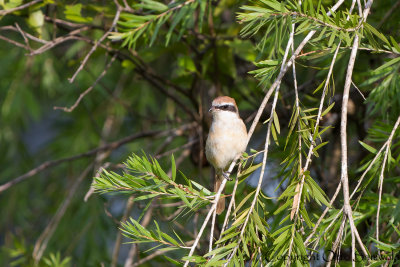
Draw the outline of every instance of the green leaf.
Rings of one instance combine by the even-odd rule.
[[[274,140],[277,146],[279,146],[279,144],[277,136],[275,129],[275,127],[273,123],[271,126],[271,132]]]
[[[208,257],[214,255],[215,255],[223,251],[229,250],[235,247],[238,244],[235,242],[233,242],[223,247],[218,248],[204,255],[204,257]]]
[[[235,231],[233,232],[223,236],[220,240],[219,240],[214,244],[218,244],[223,243],[232,238],[240,234],[240,231]],[[226,232],[227,231],[223,232],[226,233]]]
[[[377,151],[376,149],[361,141],[359,141],[360,144],[369,151],[374,154],[378,153],[377,152]]]
[[[286,201],[283,205],[278,208],[273,214],[276,215],[280,213],[284,210],[288,210],[288,208],[292,203],[292,201]],[[294,192],[293,192],[294,194],[296,193]]]
[[[335,39],[336,35],[336,31],[332,31],[332,32],[329,39],[328,43],[328,47],[331,47]]]
[[[134,5],[134,7],[138,9],[139,8],[147,9],[161,12],[166,11],[168,8],[168,6],[158,1],[148,0],[142,0],[142,2],[143,3]]]
[[[210,195],[211,195],[211,193],[208,189],[203,186],[192,180],[191,183],[201,191],[203,191],[205,194]]]
[[[252,216],[254,221],[258,227],[258,228],[265,236],[267,235],[267,231],[266,227],[261,220],[261,219],[258,214],[259,213],[255,211],[255,212],[252,213]]]
[[[82,4],[80,2],[79,4],[71,5],[67,5],[66,4],[64,13],[66,17],[66,19],[76,22],[83,23],[92,22],[92,18],[88,17],[83,17],[81,13],[82,8]]]
[[[192,205],[191,204],[186,197],[183,191],[178,188],[177,188],[173,191],[176,192],[178,195],[184,202],[188,207],[192,208]]]
[[[321,117],[325,116],[333,107],[335,104],[335,102],[334,102],[330,105],[329,105],[327,109],[324,109],[326,110],[322,112]]]
[[[364,23],[364,27],[371,32],[376,36],[383,41],[388,45],[390,46],[390,44],[388,40],[385,36],[385,35],[381,33],[372,26],[369,24],[365,22]]]
[[[281,12],[287,12],[287,10],[284,5],[284,3],[281,3],[275,0],[261,0],[262,2],[275,10]]]
[[[400,53],[400,47],[396,40],[391,36],[390,35],[390,39],[392,44],[396,51],[396,52]]]
[[[178,24],[183,18],[185,15],[187,11],[188,8],[187,4],[180,9],[178,13],[173,19],[170,27],[168,32],[166,36],[166,45],[167,47],[169,43],[171,38],[172,34],[173,31]]]
[[[172,180],[175,181],[176,177],[176,166],[174,156],[172,153],[171,160],[171,168]]]
[[[320,148],[329,143],[329,141],[328,141],[321,143],[313,149],[314,153],[316,151]]]
[[[252,173],[262,166],[262,163],[258,163],[260,164],[253,165],[248,168],[247,168],[242,172],[240,174],[237,179],[241,179],[239,180],[245,179]]]
[[[232,226],[235,226],[242,223],[247,215],[250,208],[246,208],[246,209],[242,211],[242,213],[232,224]]]
[[[274,110],[273,116],[274,120],[274,124],[276,129],[279,135],[280,133],[280,126],[278,117],[275,111]]]
[[[395,57],[397,58],[392,59],[379,67],[378,68],[373,71],[376,72],[377,72],[390,66],[397,63],[398,62],[400,62],[400,57]]]
[[[247,201],[255,192],[256,191],[253,191],[249,194],[247,194],[236,208],[235,210],[235,214],[236,212],[237,214],[240,209]]]
[[[312,190],[313,195],[312,196],[314,199],[319,201],[323,203],[325,206],[330,207],[330,205],[325,196],[325,193],[314,180],[313,178],[307,175],[305,180],[307,185],[309,185],[311,190]]]

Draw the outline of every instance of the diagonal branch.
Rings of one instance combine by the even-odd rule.
[[[379,218],[381,202],[384,173],[385,166],[387,161],[390,149],[390,145],[392,141],[394,134],[396,131],[400,123],[400,116],[399,116],[388,139],[387,142],[384,160],[383,161],[382,168],[380,173],[379,182],[379,195],[377,211],[376,220],[376,240],[380,241],[379,240]]]
[[[95,43],[78,68],[71,78],[70,77],[69,82],[72,83],[75,79],[78,74],[83,68],[87,62],[92,53],[97,49],[98,45],[104,41],[105,39],[115,27],[119,19],[121,13],[121,9],[118,7],[113,21],[108,31],[96,42]]]
[[[14,8],[4,10],[0,10],[0,16],[3,16],[26,8],[41,2],[43,2],[43,0],[35,0],[31,2],[29,2],[27,3]]]
[[[61,107],[55,106],[54,108],[55,110],[60,109],[66,112],[71,112],[78,106],[81,101],[86,95],[90,93],[97,84],[105,75],[112,64],[115,60],[117,56],[117,54],[114,54],[109,63],[107,64],[102,72],[98,77],[93,84],[82,93],[80,94],[78,98],[73,105],[68,108],[66,107]]]

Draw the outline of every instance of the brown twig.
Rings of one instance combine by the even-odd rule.
[[[9,25],[8,26],[4,26],[0,27],[0,30],[8,30],[16,32],[23,32],[24,35],[30,39],[37,42],[44,44],[48,43],[48,41],[38,38],[28,33],[29,32],[22,31],[22,29],[18,30],[16,27]]]
[[[78,36],[77,35],[84,31],[88,30],[90,28],[87,26],[83,26],[85,27],[79,28],[77,29],[72,31],[68,34],[64,36],[59,37],[53,40],[48,42],[39,48],[31,52],[29,55],[35,55],[40,54],[64,42],[70,40],[78,39],[79,40],[82,38]]]
[[[60,107],[56,106],[55,105],[54,110],[56,110],[60,109],[66,112],[72,112],[79,104],[84,97],[92,91],[92,90],[97,84],[104,76],[107,72],[110,67],[115,60],[117,56],[117,54],[114,54],[110,61],[106,66],[102,72],[98,77],[93,84],[82,93],[80,95],[73,105],[68,108],[66,107]]]
[[[3,16],[14,12],[17,11],[21,10],[36,4],[41,2],[44,0],[35,0],[31,2],[29,2],[27,3],[14,8],[9,9],[5,10],[0,10],[0,16]]]
[[[107,32],[94,44],[89,52],[85,57],[76,71],[70,79],[69,77],[69,82],[72,83],[75,79],[76,77],[83,68],[87,62],[92,53],[96,50],[100,42],[101,44],[109,34],[114,28],[119,19],[121,13],[121,9],[119,8],[118,7],[113,21],[111,26]]]
[[[10,43],[16,46],[23,48],[27,50],[29,50],[29,46],[28,48],[27,46],[13,40],[8,38],[1,35],[0,34],[0,39]]]
[[[86,26],[88,26],[89,25],[75,23],[56,18],[52,18],[48,16],[44,16],[45,20],[51,22],[62,25],[73,28],[78,28]]]
[[[22,32],[22,30],[18,24],[19,23],[15,23],[15,25],[19,33],[20,33],[24,40],[27,48],[28,48],[29,51],[32,51],[32,47],[31,49],[27,36],[23,30]]]

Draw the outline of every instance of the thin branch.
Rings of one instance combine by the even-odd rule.
[[[221,239],[227,225],[231,211],[235,209],[235,197],[237,188],[239,181],[238,177],[240,176],[242,168],[242,165],[239,165],[238,170],[237,177],[235,180],[235,182],[232,194],[231,195],[231,199],[229,204],[228,209],[226,213],[223,225],[220,233],[219,240]],[[236,214],[234,211],[234,216],[236,219]],[[212,257],[213,258],[215,257],[215,253]],[[217,249],[219,246],[220,245],[217,245]]]
[[[69,80],[70,83],[72,83],[75,79],[78,74],[83,68],[87,62],[92,53],[96,50],[100,42],[101,43],[102,43],[112,30],[113,30],[117,23],[119,19],[121,13],[121,9],[119,8],[118,7],[113,21],[110,28],[109,29],[94,45],[84,59],[76,71],[73,75]]]
[[[379,218],[381,203],[382,190],[384,177],[384,171],[386,163],[389,153],[390,149],[390,145],[394,136],[394,134],[396,131],[400,123],[400,116],[399,116],[388,139],[387,142],[385,154],[379,178],[379,194],[377,211],[376,220],[376,240],[380,241],[379,240]]]
[[[92,91],[92,90],[97,84],[104,76],[107,72],[110,67],[115,60],[117,56],[117,54],[114,54],[110,61],[105,67],[101,74],[98,77],[93,84],[82,93],[80,95],[73,105],[68,108],[66,107],[60,107],[56,106],[55,105],[54,110],[56,110],[60,109],[66,112],[72,112],[79,104],[84,97]]]
[[[348,65],[345,82],[343,93],[341,116],[340,138],[341,142],[341,181],[343,186],[343,190],[344,204],[343,209],[348,219],[350,224],[352,241],[351,240],[352,251],[351,249],[352,266],[355,266],[355,233],[357,230],[355,226],[352,214],[352,209],[350,205],[349,186],[348,176],[347,147],[347,110],[348,106],[349,94],[351,84],[352,76],[356,55],[358,50],[359,42],[359,37],[356,32],[355,36]],[[364,10],[363,15],[360,21],[360,25],[364,21],[365,21],[368,15],[370,7],[371,7],[373,0],[369,0]],[[364,248],[363,246],[360,247]]]
[[[227,225],[229,218],[230,213],[232,209],[235,209],[235,200],[236,192],[239,180],[238,177],[235,181],[234,188],[233,188],[231,200],[229,204],[228,209],[225,216],[224,222],[222,227],[221,232],[219,239],[221,239],[222,235],[225,230],[225,228]],[[238,173],[238,176],[240,176],[240,170]],[[237,214],[233,215],[236,216],[236,215]]]
[[[299,169],[299,173],[302,177],[301,182],[297,185],[295,191],[299,193],[293,197],[293,205],[292,210],[290,216],[292,220],[293,217],[298,211],[300,205],[301,197],[301,192],[303,187],[304,181],[304,176],[301,171],[302,161],[302,141],[300,133],[301,130],[300,119],[301,121],[300,114],[299,98],[298,91],[296,74],[295,61],[295,57],[292,60],[292,65],[293,77],[295,93],[295,101],[296,111],[299,122],[297,123],[299,132],[298,137],[298,149],[299,165],[298,163]],[[289,246],[288,259],[285,266],[289,266],[291,261],[291,257],[290,256],[292,252],[292,248],[295,236],[293,232],[292,234],[290,244]],[[291,49],[292,55],[294,52],[294,38],[295,26],[294,22],[291,26],[290,40],[292,38],[291,45]],[[299,1],[300,6],[302,1]],[[298,216],[296,216],[297,221]]]
[[[352,266],[355,267],[355,248],[354,223],[352,215],[352,210],[350,205],[349,190],[347,157],[347,135],[346,131],[347,125],[347,112],[349,95],[349,91],[351,83],[351,79],[355,60],[358,46],[359,38],[357,34],[354,39],[353,47],[347,69],[345,87],[344,87],[342,104],[341,119],[340,138],[341,136],[341,180],[343,187],[344,207],[344,211],[346,215],[349,220],[351,226],[352,248],[351,252]]]
[[[301,176],[302,156],[302,141],[300,131],[301,133],[300,116],[300,111],[299,98],[297,82],[296,73],[295,62],[295,58],[293,58],[292,68],[293,72],[293,77],[295,93],[295,102],[297,117],[299,121],[297,124],[299,133],[298,136],[298,146],[299,164],[298,163],[299,167],[300,165],[299,172]],[[292,220],[294,216],[298,211],[299,205],[300,207],[301,191],[303,186],[304,180],[304,175],[302,175],[302,178],[300,183],[296,186],[296,190],[294,191],[299,192],[299,193],[293,197],[293,204],[291,214],[290,216]],[[295,25],[293,22],[292,26],[292,30],[290,34],[291,38],[293,39],[295,27]],[[291,49],[293,55],[294,52],[294,43],[292,40]],[[291,254],[291,249],[290,247],[288,256],[289,255]],[[287,261],[290,262],[290,260]]]
[[[339,230],[337,234],[337,237],[334,243],[333,244],[328,257],[328,261],[326,266],[329,267],[330,267],[335,251],[337,251],[337,249],[340,243],[343,233],[346,221],[346,220],[345,216],[343,216],[341,224]]]
[[[72,28],[79,28],[84,26],[88,26],[88,25],[77,23],[75,23],[68,21],[56,18],[52,18],[48,16],[44,16],[45,20],[51,22],[61,25],[66,26]]]
[[[32,47],[31,49],[27,36],[23,30],[22,32],[22,30],[18,24],[19,23],[15,23],[15,25],[19,33],[20,33],[24,40],[27,48],[28,48],[29,51],[32,51]]]
[[[79,28],[70,32],[66,35],[64,36],[58,37],[52,41],[46,42],[46,44],[37,49],[33,51],[29,54],[30,56],[39,54],[43,53],[48,50],[60,44],[69,40],[82,40],[82,37],[78,36],[77,35],[84,31],[88,30],[90,28],[87,26],[83,26],[85,27]]]
[[[18,30],[16,27],[9,25],[8,26],[4,26],[0,27],[0,30],[8,30],[16,32],[23,32],[24,35],[30,39],[37,42],[44,44],[48,43],[48,41],[38,38],[28,33],[29,32],[22,31],[22,29]]]
[[[273,122],[273,114],[274,116],[277,101],[280,87],[281,79],[277,84],[275,89],[275,93],[270,114],[267,132],[266,137],[261,170],[256,190],[254,197],[247,215],[242,227],[238,243],[233,250],[224,266],[227,266],[233,256],[236,252],[243,238],[244,233],[246,229],[250,216],[257,202],[258,196],[260,192],[263,179],[265,171],[267,158],[268,156],[268,152],[270,140],[271,127]],[[282,60],[281,71],[282,72],[284,68],[293,40],[291,37],[288,42],[286,47],[284,56]],[[292,57],[291,60],[292,60],[296,57]]]
[[[28,48],[27,46],[13,40],[8,38],[1,35],[0,34],[0,39],[12,44],[19,47],[23,48],[27,50],[29,50],[29,46]]]
[[[225,187],[227,180],[228,179],[223,179],[223,180],[218,191],[215,196],[214,202],[210,209],[196,238],[193,244],[187,257],[190,258],[193,254],[196,247],[200,239],[207,224],[211,217],[211,216],[216,209],[217,204],[220,198],[220,196],[222,192]],[[189,260],[186,260],[184,266],[184,267],[188,266],[189,262]]]
[[[322,111],[325,97],[327,93],[327,89],[330,81],[333,70],[334,64],[335,64],[338,53],[341,46],[341,41],[339,41],[331,62],[329,70],[326,78],[324,87],[319,106],[317,118],[314,129],[310,146],[306,160],[305,166],[302,170],[302,175],[299,192],[299,196],[301,196],[305,177],[304,172],[307,171],[309,166],[311,162],[311,158],[314,153],[313,149],[314,149],[315,144],[314,140],[316,139],[316,134],[318,133],[318,129],[321,118]],[[298,211],[300,206],[300,202],[299,202],[296,207],[295,214],[298,214]],[[353,9],[355,4],[355,0],[353,0],[352,5],[350,9],[350,13],[351,13]],[[346,19],[349,20],[350,16],[349,14]],[[291,218],[293,217],[291,213]]]
[[[365,96],[364,95],[361,91],[352,80],[352,84],[356,89],[364,100],[366,100]]]
[[[43,0],[35,0],[31,2],[29,2],[27,3],[14,8],[4,10],[0,10],[0,16],[3,16],[26,8],[41,2],[43,2]]]

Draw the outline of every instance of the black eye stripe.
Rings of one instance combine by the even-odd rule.
[[[234,112],[236,113],[237,111],[235,106],[233,105],[227,104],[225,105],[220,105],[215,107],[215,109],[223,110],[228,111]]]

